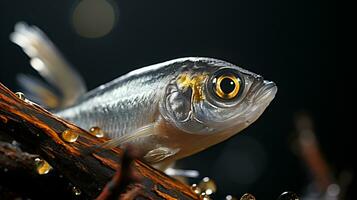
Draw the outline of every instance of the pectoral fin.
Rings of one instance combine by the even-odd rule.
[[[144,157],[145,161],[146,161],[149,163],[157,163],[164,160],[165,159],[174,155],[178,152],[179,152],[180,149],[176,148],[177,149],[173,149],[165,147],[161,147],[154,149],[148,152]]]
[[[154,135],[155,131],[155,123],[153,123],[146,126],[144,126],[132,132],[116,138],[114,138],[100,145],[99,148],[110,149],[121,145],[141,138],[150,136]]]

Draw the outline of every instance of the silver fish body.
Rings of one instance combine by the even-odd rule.
[[[153,164],[172,157],[168,160],[175,160],[192,154],[224,140],[243,129],[256,120],[275,95],[276,87],[272,82],[264,82],[261,77],[224,61],[208,58],[183,58],[139,69],[129,73],[95,89],[87,94],[74,105],[57,113],[61,117],[65,118],[85,129],[95,126],[99,127],[107,133],[109,137],[114,138],[122,137],[127,134],[135,134],[136,130],[151,124],[156,124],[153,135],[135,138],[129,142],[141,148],[144,154],[160,149],[160,151],[155,153],[162,154],[161,150],[168,154],[158,158],[152,159]],[[196,100],[193,97],[194,89],[187,87],[185,92],[180,93],[179,79],[183,74],[188,77],[204,76],[202,83],[197,83],[203,88],[214,73],[223,69],[235,70],[242,75],[246,76],[247,87],[244,95],[251,96],[249,101],[241,100],[240,104],[252,104],[247,106],[241,106],[241,114],[246,112],[243,124],[234,122],[236,114],[229,109],[221,109],[219,103],[216,105],[200,103],[208,100],[208,94],[205,94],[205,98]],[[262,93],[259,98],[265,98],[261,105],[253,107],[253,96],[257,96]],[[258,109],[257,113],[249,110],[249,109]],[[199,115],[212,115],[212,117],[203,117]]]
[[[27,96],[50,109],[54,109],[57,115],[66,119],[87,130],[93,127],[98,127],[105,132],[112,140],[102,146],[108,148],[119,145],[131,144],[141,151],[147,161],[153,164],[166,164],[198,152],[223,141],[236,134],[257,120],[273,99],[277,91],[276,85],[272,82],[264,80],[261,76],[227,62],[210,58],[201,58],[193,57],[177,59],[135,70],[87,93],[85,85],[81,78],[69,65],[60,54],[54,45],[39,28],[22,23],[18,23],[10,37],[12,41],[20,46],[31,59],[30,63],[48,82],[61,91],[62,98],[51,91],[48,86],[40,81],[25,75],[20,77],[20,81]]]

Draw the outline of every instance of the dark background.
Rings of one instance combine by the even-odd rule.
[[[315,123],[315,128],[324,156],[336,174],[345,169],[352,169],[351,163],[353,159],[350,142],[351,132],[343,129],[343,118],[337,113],[348,107],[344,104],[345,94],[341,89],[336,61],[336,35],[335,2],[319,0],[249,0],[211,1],[205,0],[153,1],[115,0],[118,14],[115,26],[109,34],[99,38],[85,38],[76,33],[72,21],[73,10],[79,1],[50,1],[40,0],[36,1],[2,0],[0,4],[0,81],[14,91],[20,90],[14,79],[18,73],[36,73],[31,69],[26,55],[8,39],[15,23],[21,21],[38,26],[47,34],[84,78],[89,89],[111,80],[133,69],[180,57],[199,56],[219,58],[241,66],[262,75],[267,79],[272,80],[278,85],[279,90],[275,99],[259,120],[241,133],[229,140],[196,155],[178,162],[178,166],[187,169],[198,169],[202,176],[208,176],[215,180],[218,186],[217,199],[221,199],[229,193],[239,197],[246,192],[252,193],[259,199],[275,199],[282,191],[290,190],[302,194],[309,181],[309,175],[300,159],[291,150],[291,134],[294,130],[293,117],[295,113],[304,110],[310,113]],[[8,181],[3,179],[0,183]]]

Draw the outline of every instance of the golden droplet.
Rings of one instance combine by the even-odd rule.
[[[74,186],[72,188],[73,193],[77,196],[81,195],[81,191],[78,187]]]
[[[98,138],[100,138],[104,137],[104,131],[102,130],[98,127],[91,127],[89,130],[90,134]]]
[[[78,138],[79,137],[78,133],[75,132],[71,130],[66,130],[62,132],[62,136],[63,140],[65,140],[67,142],[71,143],[75,142]]]
[[[201,194],[201,189],[196,185],[198,184],[192,184],[191,188],[193,192],[197,194]]]
[[[225,199],[228,200],[237,200],[237,198],[231,195],[227,195]]]
[[[26,98],[24,94],[25,93],[20,92],[16,92],[15,94],[18,98],[22,100],[26,100]]]
[[[52,166],[46,161],[42,159],[38,158],[36,158],[35,161],[36,166],[36,170],[39,175],[43,175],[47,174],[52,170]]]
[[[239,199],[242,200],[256,200],[256,199],[252,194],[246,193]]]
[[[205,192],[205,194],[210,195],[213,193],[215,193],[217,189],[216,185],[214,181],[208,177],[204,177],[206,178],[203,178],[201,182],[200,182],[198,186],[201,190],[203,192]]]

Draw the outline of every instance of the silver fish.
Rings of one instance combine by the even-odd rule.
[[[58,110],[56,114],[87,130],[93,127],[100,127],[112,140],[102,146],[109,148],[115,146],[129,143],[133,145],[143,153],[145,159],[152,164],[168,164],[174,161],[191,155],[223,141],[233,136],[257,120],[273,99],[277,91],[277,87],[273,82],[265,80],[261,76],[224,61],[210,58],[191,57],[177,59],[135,70],[78,97],[70,106]],[[55,67],[56,63],[41,54],[34,56]],[[26,35],[23,30],[16,29],[12,36],[12,41],[19,44],[16,38],[16,34]],[[81,92],[85,86],[79,82],[71,86],[71,91],[79,87]],[[48,46],[49,40],[46,38],[41,40],[41,44],[36,46]],[[25,45],[19,45],[24,49],[35,46],[29,43]],[[28,31],[34,28],[21,24]],[[32,82],[31,78],[26,78],[27,85]],[[63,98],[60,105],[68,105]],[[57,54],[59,50],[52,50],[53,54]],[[73,75],[70,80],[79,76]],[[54,49],[53,43],[49,49]],[[45,87],[41,84],[36,84],[40,87]],[[39,96],[37,93],[32,96]],[[67,101],[74,101],[72,98]]]

